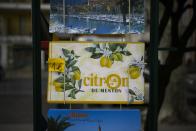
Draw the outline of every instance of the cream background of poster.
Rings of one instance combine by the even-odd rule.
[[[79,67],[81,72],[81,79],[83,79],[81,90],[85,92],[80,92],[76,94],[76,99],[69,98],[70,91],[62,92],[57,92],[52,82],[59,77],[59,74],[55,72],[49,72],[48,93],[48,102],[55,102],[60,103],[64,102],[71,103],[109,103],[113,104],[116,103],[120,103],[124,104],[129,103],[130,99],[131,99],[127,89],[130,89],[134,91],[136,95],[144,97],[144,80],[143,75],[136,79],[130,79],[127,70],[130,64],[135,60],[139,61],[143,55],[144,57],[144,44],[140,43],[127,43],[127,50],[133,54],[129,56],[123,56],[123,62],[119,61],[115,61],[110,68],[100,66],[100,59],[95,59],[91,58],[91,53],[86,51],[85,48],[92,47],[95,42],[50,42],[50,58],[58,58],[64,56],[61,48],[65,48],[69,50],[74,50],[75,54],[80,56],[77,63],[75,65]],[[85,86],[84,83],[84,78],[93,76],[91,75],[103,78],[108,76],[111,74],[116,74],[120,76],[121,82],[121,86],[112,92],[110,88],[103,82],[102,86],[91,85]],[[122,84],[123,78],[129,78],[129,86],[123,88]],[[137,100],[135,99],[130,102],[143,102],[143,100]],[[101,44],[106,43],[104,42],[98,42]],[[113,42],[106,42],[107,43],[113,44]],[[92,92],[92,88],[95,91],[97,92]],[[124,44],[126,43],[121,43]]]

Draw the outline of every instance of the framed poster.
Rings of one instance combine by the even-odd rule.
[[[51,34],[56,32],[60,33],[77,34],[121,34],[134,33],[139,34],[144,32],[144,0],[89,0],[51,0],[50,22],[50,26],[49,30]]]
[[[141,129],[141,115],[139,110],[68,110],[52,109],[48,111],[48,131],[56,131],[60,129],[61,129],[61,131],[110,131],[140,131]]]
[[[49,57],[48,63],[49,67],[48,88],[48,99],[47,97],[49,103],[78,103],[111,104],[131,104],[129,103],[142,104],[144,101],[144,79],[143,75],[144,65],[144,43],[117,42],[65,42],[59,41],[57,42],[50,42]]]

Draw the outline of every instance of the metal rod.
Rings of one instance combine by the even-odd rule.
[[[42,120],[42,110],[41,87],[41,56],[40,39],[40,0],[32,0],[32,30],[33,52],[33,130],[36,131],[41,131],[42,129],[42,124],[41,126]]]
[[[158,33],[159,19],[159,1],[157,0],[151,0],[151,15],[150,32],[150,94],[149,109],[147,118],[147,130],[150,131],[158,131],[157,126],[158,108],[158,47],[159,37]]]
[[[66,29],[64,28],[65,24],[65,0],[63,0],[63,28]]]
[[[190,52],[195,52],[196,51],[196,47],[193,47],[181,48],[169,47],[171,48],[167,47],[169,48],[158,48],[159,51],[166,51],[170,52],[168,51],[175,52],[185,52],[183,53]]]
[[[130,0],[129,1],[129,17],[128,15],[129,19],[129,33],[130,31],[130,25],[131,27],[130,22],[131,20],[130,15],[131,11],[130,10],[131,6],[130,8],[131,5]],[[133,12],[132,11],[132,13],[133,13]]]
[[[178,49],[174,47],[172,48],[168,48],[170,47],[166,48],[158,48],[158,51],[178,51]]]

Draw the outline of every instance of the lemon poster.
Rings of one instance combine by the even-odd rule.
[[[48,112],[48,131],[141,131],[141,114],[139,110],[72,110],[54,109],[50,109]]]
[[[133,103],[138,104],[142,104],[144,100],[144,79],[143,75],[144,67],[144,43],[118,42],[77,42],[56,41],[50,42],[48,65],[49,76],[48,81],[48,103],[81,103],[108,104],[129,104]]]

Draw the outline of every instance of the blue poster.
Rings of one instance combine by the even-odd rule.
[[[48,111],[48,131],[141,131],[141,115],[139,110],[72,110],[56,109],[52,109]]]
[[[144,18],[144,0],[51,0],[50,23],[50,33],[58,33],[81,34],[121,34],[134,33],[139,34],[144,32],[145,21]]]

